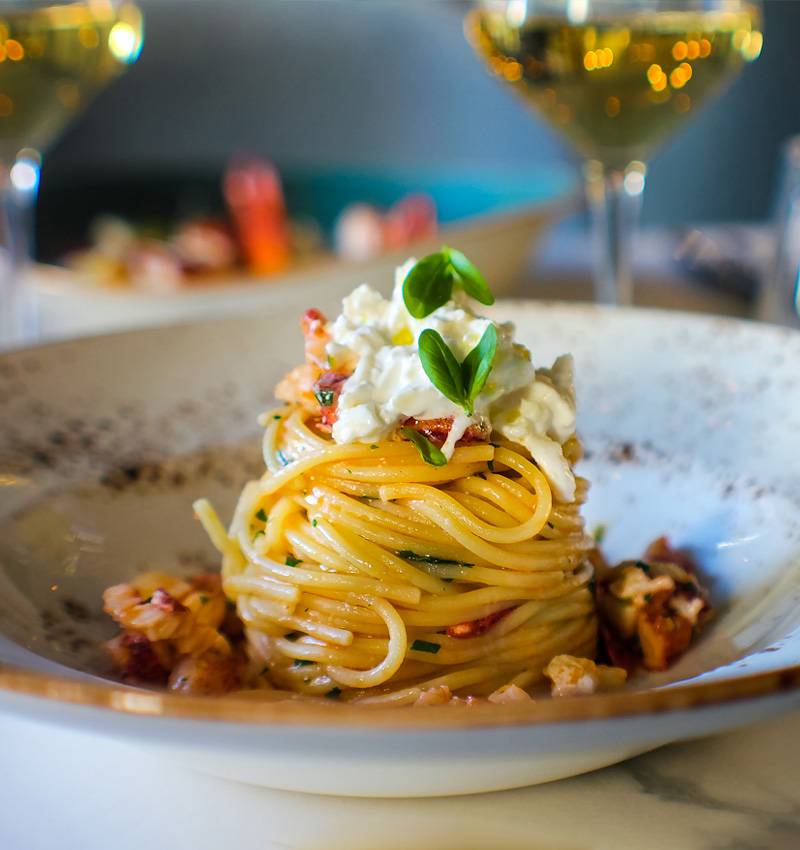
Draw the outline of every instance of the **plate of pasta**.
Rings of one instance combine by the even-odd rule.
[[[800,422],[800,335],[776,328],[674,313],[526,302],[495,302],[490,283],[460,250],[446,247],[400,266],[391,280],[360,284],[341,301],[325,294],[307,309],[113,335],[13,352],[0,358],[0,590],[0,709],[127,739],[221,776],[284,789],[343,795],[422,796],[480,792],[547,781],[597,768],[666,743],[730,729],[800,704],[800,568],[799,473],[790,461]]]

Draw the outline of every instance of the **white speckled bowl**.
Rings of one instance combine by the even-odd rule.
[[[668,673],[636,679],[623,693],[518,706],[414,710],[182,697],[134,689],[110,682],[99,643],[113,631],[99,610],[102,588],[146,566],[190,570],[216,561],[190,511],[193,498],[206,493],[228,511],[242,482],[259,468],[255,419],[280,375],[302,355],[295,315],[283,312],[245,319],[103,337],[13,353],[0,358],[0,708],[127,739],[216,774],[279,788],[326,793],[383,796],[468,793],[541,782],[595,768],[674,740],[717,732],[800,704],[800,468],[797,457],[800,416],[800,334],[768,327],[680,314],[505,302],[495,315],[514,320],[538,363],[572,350],[577,364],[581,433],[589,453],[581,471],[595,482],[588,507],[588,522],[608,525],[607,550],[613,558],[638,554],[649,539],[663,532],[695,550],[710,580],[719,615],[697,645]],[[322,298],[318,306],[334,313],[333,298]]]

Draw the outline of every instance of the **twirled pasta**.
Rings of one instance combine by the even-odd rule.
[[[313,695],[341,694],[342,698],[403,703],[416,701],[423,691],[444,684],[455,694],[488,695],[507,682],[525,688],[539,680],[549,660],[559,654],[594,657],[596,641],[595,608],[585,556],[593,541],[584,532],[580,509],[589,485],[579,477],[574,502],[556,501],[547,480],[523,448],[502,442],[458,446],[448,464],[436,467],[423,462],[413,444],[397,439],[369,444],[337,444],[317,429],[311,413],[298,406],[289,406],[263,415],[265,475],[244,487],[227,532],[207,500],[196,502],[195,511],[222,557],[222,588],[244,624],[250,657],[277,688]],[[567,458],[574,461],[580,449],[574,437],[563,447]]]

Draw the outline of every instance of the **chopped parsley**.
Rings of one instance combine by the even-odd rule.
[[[489,471],[493,472],[495,471],[494,466],[494,462],[493,460],[489,460],[488,462],[487,460],[487,466],[489,470]]]
[[[337,699],[340,695],[342,691],[339,687],[334,687],[325,694],[326,698],[333,699]]]
[[[375,450],[379,448],[379,445],[377,444],[370,444],[369,448],[372,450]]]
[[[595,527],[592,533],[593,538],[596,544],[602,544],[605,538],[607,532],[607,528],[605,524],[600,524]]]
[[[278,421],[282,419],[282,416],[277,414],[273,415],[273,417],[274,420]]]
[[[314,394],[321,407],[329,407],[333,405],[335,395],[333,389],[317,389]]]
[[[397,552],[398,556],[407,560],[420,562],[437,565],[452,565],[466,567],[471,567],[475,565],[455,560],[443,559],[434,556],[418,554],[410,550],[401,550]]]
[[[634,565],[639,568],[648,575],[650,573],[651,569],[650,565],[643,561],[637,560]]]
[[[410,648],[413,651],[430,653],[431,654],[437,654],[441,648],[440,644],[419,639],[417,639],[412,644]]]
[[[645,593],[643,598],[646,603],[649,603],[653,601],[653,594],[649,593]]]
[[[268,518],[268,517],[263,508],[261,508],[255,515],[256,518],[262,522],[266,523]]]
[[[291,567],[295,567],[303,562],[302,560],[296,558],[290,554],[286,557],[285,561],[285,565]]]
[[[204,605],[208,603],[210,599],[209,595],[204,594],[200,594],[199,597],[200,602]]]
[[[318,525],[318,521],[315,517],[315,519],[312,519],[311,525],[313,526],[311,527],[316,527]]]

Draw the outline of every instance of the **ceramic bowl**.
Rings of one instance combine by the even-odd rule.
[[[663,533],[695,551],[711,589],[718,615],[696,645],[667,673],[637,677],[620,693],[507,706],[432,709],[389,709],[243,698],[191,698],[122,686],[111,679],[101,644],[114,630],[100,610],[103,587],[155,566],[185,572],[214,566],[217,559],[192,515],[191,500],[206,494],[227,514],[244,480],[260,471],[255,415],[268,404],[277,379],[302,356],[295,307],[239,319],[127,333],[19,351],[0,358],[0,709],[100,735],[115,736],[211,773],[277,788],[342,795],[425,796],[487,791],[552,780],[609,764],[671,741],[718,732],[800,705],[800,469],[796,460],[800,413],[800,333],[740,322],[661,312],[508,302],[494,308],[497,318],[512,319],[539,364],[566,350],[576,355],[580,430],[588,453],[580,471],[593,481],[586,519],[608,528],[605,546],[612,559],[639,554],[649,539]],[[318,289],[313,301],[325,311],[336,312],[335,294]]]

